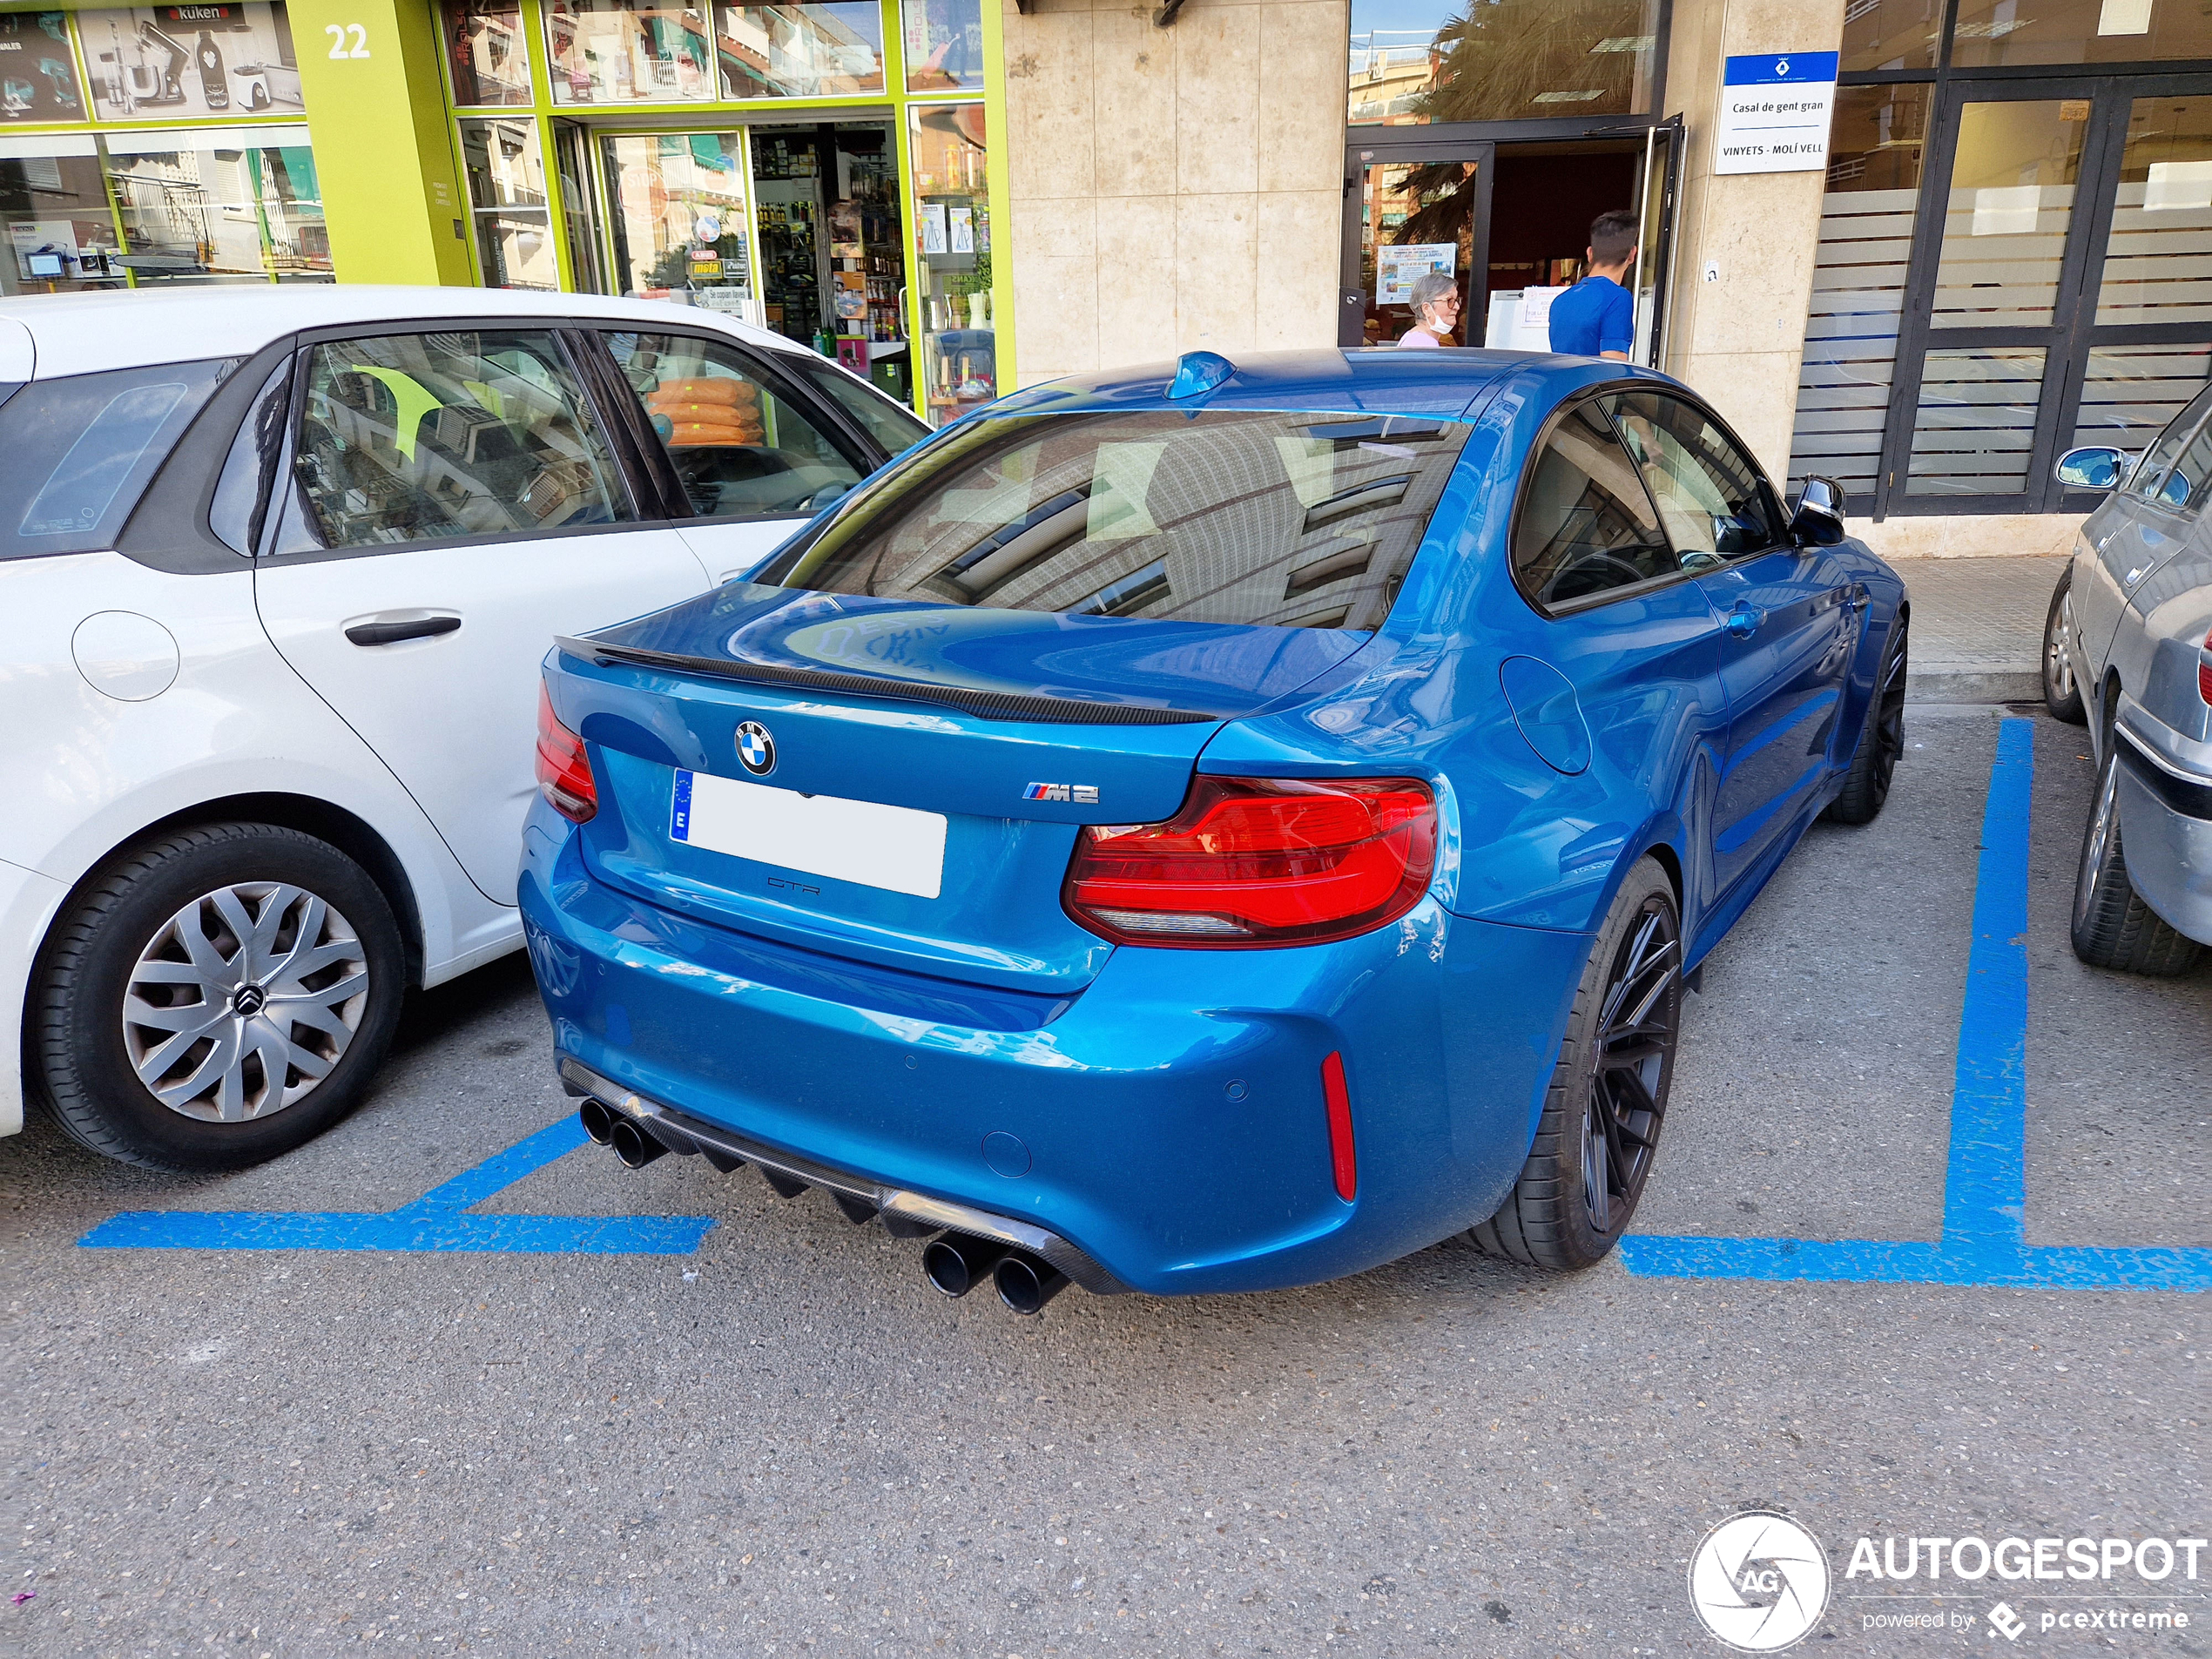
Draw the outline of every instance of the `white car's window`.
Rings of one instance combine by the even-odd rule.
[[[109,550],[161,462],[233,363],[225,361],[166,365],[33,381],[1,405],[0,408],[0,558]]]
[[[2159,488],[2159,499],[2168,506],[2183,510],[2202,509],[2212,497],[2212,421],[2207,421],[2175,461]]]
[[[710,518],[799,516],[818,511],[860,481],[864,473],[801,408],[762,379],[742,354],[714,341],[691,335],[610,333],[604,337],[615,361],[643,405],[647,421],[663,446],[696,514]]]
[[[368,547],[437,539],[542,532],[620,523],[635,517],[618,467],[581,386],[550,332],[469,331],[377,336],[311,347],[294,460],[293,501],[279,552]]]
[[[2150,499],[2161,499],[2168,467],[2198,427],[2212,411],[2212,400],[2202,395],[2183,411],[2148,448],[2124,486],[2126,491]]]
[[[897,404],[887,396],[855,381],[850,374],[819,357],[806,358],[796,353],[785,353],[779,360],[787,368],[796,368],[815,388],[828,396],[880,444],[887,455],[896,455],[929,435],[932,429],[910,410]]]

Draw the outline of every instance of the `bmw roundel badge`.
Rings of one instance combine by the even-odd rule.
[[[774,740],[765,726],[756,721],[746,721],[738,726],[734,740],[737,757],[745,768],[752,774],[764,775],[772,771],[776,763],[776,752]]]

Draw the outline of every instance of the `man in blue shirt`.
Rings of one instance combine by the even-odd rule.
[[[1553,353],[1627,361],[1634,342],[1634,304],[1623,282],[1637,255],[1638,222],[1635,214],[1622,209],[1602,213],[1592,223],[1588,254],[1589,274],[1554,300],[1549,313],[1549,344]]]

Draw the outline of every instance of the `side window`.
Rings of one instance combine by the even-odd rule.
[[[929,435],[932,429],[916,415],[835,366],[819,359],[803,359],[795,353],[785,354],[786,365],[796,368],[819,392],[823,393],[879,444],[887,455],[895,455]]]
[[[860,481],[863,472],[803,410],[758,372],[741,354],[720,342],[692,335],[610,333],[604,337],[616,362],[638,398],[696,513],[705,517],[796,516],[818,512]]]
[[[1547,438],[1533,466],[1514,530],[1512,563],[1524,592],[1541,606],[1556,606],[1675,574],[1679,568],[1631,460],[1613,429],[1593,403],[1584,402],[1563,418]]]
[[[91,374],[31,383],[5,403],[0,420],[0,559],[110,550],[152,477],[234,362],[212,361]]]
[[[361,338],[311,347],[293,464],[293,488],[279,551],[292,552],[563,529],[626,522],[635,517],[608,442],[554,336],[546,331],[463,331]]]
[[[2124,487],[2126,491],[2148,499],[2166,500],[2166,475],[2174,460],[2208,415],[2208,407],[2212,405],[2212,395],[2202,395],[2186,408],[2147,449]]]
[[[1765,550],[1782,542],[1781,529],[1757,468],[1702,413],[1679,399],[1658,394],[1633,392],[1607,399],[1629,449],[1635,457],[1674,546],[1686,569]]]
[[[2196,510],[2212,500],[2212,421],[2207,421],[2175,461],[2158,489],[2158,500],[2176,510]]]

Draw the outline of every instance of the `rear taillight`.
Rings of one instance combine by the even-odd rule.
[[[2209,705],[2212,705],[2212,631],[2209,631],[2201,651],[2197,678],[2201,698]]]
[[[1427,887],[1434,860],[1435,809],[1430,787],[1418,779],[1259,779],[1201,776],[1175,818],[1157,825],[1089,826],[1080,833],[1064,893],[1069,911],[1081,924],[1119,943],[1240,949],[1339,940],[1386,924],[1413,907]]]
[[[544,686],[541,682],[536,752],[536,779],[544,799],[564,816],[580,824],[591,819],[597,811],[596,786],[582,738],[558,721]]]

